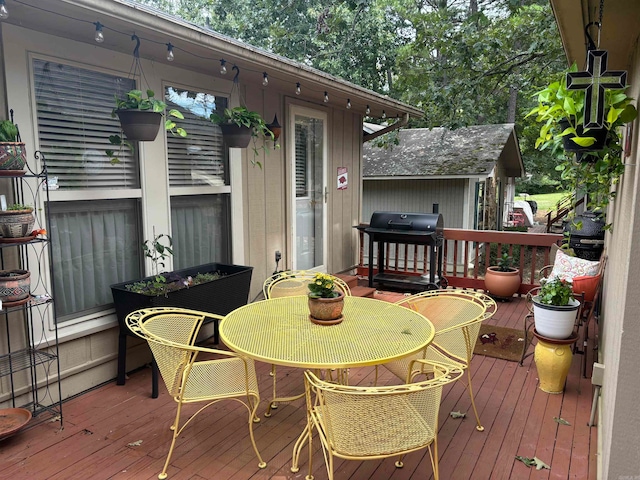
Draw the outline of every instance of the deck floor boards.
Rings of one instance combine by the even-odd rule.
[[[442,396],[438,440],[441,480],[526,479],[596,479],[597,427],[588,427],[593,392],[590,380],[581,376],[580,356],[575,354],[564,394],[550,395],[539,390],[533,355],[527,358],[522,367],[514,362],[476,355],[472,361],[471,373],[476,402],[485,431],[477,432],[468,393],[462,380],[446,387]],[[32,480],[47,479],[155,479],[163,466],[171,437],[169,427],[175,413],[175,403],[161,386],[159,399],[150,399],[150,368],[132,373],[125,387],[110,383],[66,401],[63,406],[65,428],[61,431],[57,422],[41,423],[0,443],[3,478]],[[258,411],[261,421],[254,425],[256,440],[268,468],[260,470],[249,440],[246,409],[235,402],[222,402],[213,406],[179,436],[168,473],[170,479],[289,480],[305,478],[308,468],[308,449],[303,448],[299,473],[290,472],[292,448],[305,423],[305,403],[303,399],[280,404],[269,419],[263,416],[271,393],[270,365],[256,363],[262,401]],[[336,459],[336,479],[363,480],[404,480],[434,478],[427,449],[405,456],[403,469],[396,469],[393,459],[360,462]],[[505,327],[522,328],[522,319],[527,312],[524,296],[498,304],[498,312],[488,323]],[[278,366],[278,393],[285,395],[302,393],[301,370]],[[368,367],[349,371],[351,385],[374,385],[375,368]],[[313,474],[317,480],[326,480],[327,476],[319,441],[316,437],[313,442]],[[535,470],[516,460],[515,455],[540,458],[551,466],[551,470]],[[395,377],[384,368],[379,368],[378,384],[396,383]],[[592,362],[596,326],[592,321],[587,361]],[[383,292],[375,297],[396,301],[400,296]],[[453,411],[466,412],[465,419],[454,419],[448,414]],[[553,417],[562,417],[572,425],[559,425]],[[193,413],[197,405],[188,405],[184,411]]]

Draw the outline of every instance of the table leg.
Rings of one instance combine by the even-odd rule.
[[[304,392],[295,396],[285,397],[273,398],[269,404],[268,408],[264,415],[266,417],[271,417],[271,410],[277,408],[277,403],[282,402],[289,402],[303,398],[304,398],[305,394]]]

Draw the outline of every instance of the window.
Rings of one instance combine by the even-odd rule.
[[[213,262],[228,263],[231,258],[230,225],[230,192],[228,168],[228,150],[224,148],[221,130],[209,120],[209,115],[216,110],[219,114],[227,105],[226,98],[200,92],[195,92],[168,86],[165,90],[165,99],[169,107],[181,111],[186,118],[181,123],[188,133],[186,138],[167,136],[167,142],[171,204],[171,219],[174,257],[173,262],[175,270]]]
[[[57,317],[60,323],[109,307],[112,302],[109,286],[114,283],[140,277],[141,271],[139,217],[140,185],[137,156],[127,152],[119,165],[112,165],[104,151],[111,147],[108,140],[109,135],[120,133],[119,121],[111,117],[114,95],[123,93],[135,87],[133,80],[79,67],[34,58],[33,65],[39,144],[46,161],[50,179],[57,179],[58,190],[50,193],[51,232]]]

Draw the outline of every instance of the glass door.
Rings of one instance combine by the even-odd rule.
[[[326,242],[326,158],[326,116],[322,113],[292,105],[290,119],[290,132],[295,132],[290,137],[288,158],[291,159],[290,171],[293,190],[291,197],[293,201],[292,210],[292,249],[293,269],[302,269],[325,270]]]

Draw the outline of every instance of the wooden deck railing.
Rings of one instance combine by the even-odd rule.
[[[497,258],[501,257],[503,252],[507,252],[513,259],[514,266],[520,269],[522,282],[519,293],[524,294],[534,287],[539,285],[538,273],[541,268],[551,263],[550,252],[551,246],[560,242],[564,236],[558,234],[488,231],[457,229],[444,229],[443,274],[451,287],[484,289],[484,274],[486,267],[497,264]],[[401,243],[385,243],[385,273],[392,273],[410,275],[422,275],[428,272],[430,249],[420,245]],[[368,275],[368,239],[363,231],[359,229],[360,243],[358,275]],[[374,244],[375,270],[377,270],[377,253],[378,243]],[[368,224],[360,224],[359,227],[366,227]]]

